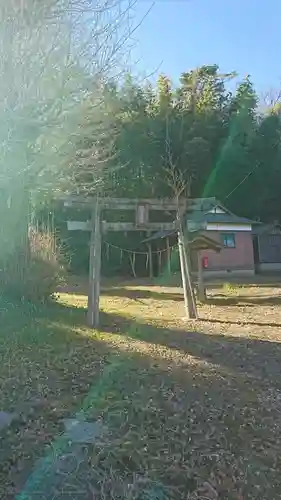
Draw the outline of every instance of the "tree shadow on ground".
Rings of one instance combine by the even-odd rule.
[[[159,286],[159,283],[157,284],[155,279],[141,278],[136,279],[132,278],[127,279],[121,276],[120,277],[116,276],[116,277],[107,278],[103,277],[101,279],[101,291],[107,292],[111,290],[117,290],[122,288],[131,287],[152,287]],[[72,276],[68,276],[67,283],[58,287],[58,292],[60,293],[73,294],[78,295],[87,296],[89,287],[88,277]],[[163,286],[169,287],[170,285],[163,284]]]
[[[67,416],[81,405],[89,387],[97,382],[110,353],[117,353],[124,364],[111,379],[110,389],[106,388],[92,409],[92,419],[103,418],[110,431],[110,440],[87,449],[86,464],[79,477],[78,464],[61,489],[57,488],[50,498],[57,500],[66,497],[68,486],[78,493],[77,482],[83,485],[85,493],[78,494],[86,500],[93,498],[119,498],[162,498],[174,500],[183,499],[196,488],[198,478],[208,481],[218,465],[220,474],[235,470],[237,474],[247,471],[247,480],[244,485],[243,496],[248,499],[254,490],[256,499],[274,497],[280,490],[279,472],[274,466],[273,445],[267,444],[267,457],[265,465],[252,444],[254,439],[278,441],[280,430],[278,423],[280,418],[279,405],[268,415],[268,406],[259,402],[259,391],[280,373],[280,348],[277,342],[265,342],[160,327],[114,314],[101,312],[101,332],[115,332],[129,339],[146,341],[152,349],[144,351],[129,341],[125,352],[112,347],[112,342],[100,341],[97,333],[85,338],[81,333],[81,325],[85,325],[85,309],[54,303],[48,306],[20,308],[16,316],[13,308],[5,313],[8,326],[1,334],[4,346],[14,332],[19,353],[9,366],[10,388],[15,386],[14,370],[22,370],[19,390],[24,390],[29,377],[33,391],[46,402],[35,410],[26,430],[12,432],[1,441],[0,497],[11,500],[25,479],[18,476],[26,465],[26,456],[31,455],[33,466],[47,444],[61,431],[61,418]],[[228,489],[217,498],[229,498],[233,488],[237,494],[236,485],[228,483]],[[155,485],[167,487],[166,496],[155,490]],[[157,346],[169,347],[173,356],[164,354]],[[14,327],[22,322],[23,334],[19,336]],[[257,381],[257,392],[252,394],[253,376]],[[87,485],[93,486],[92,493],[87,490]],[[38,498],[35,491],[30,500]],[[191,363],[189,355],[194,357],[195,363]],[[24,469],[25,478],[29,471]]]
[[[98,381],[104,368],[109,363],[109,359],[115,352],[114,348],[101,340],[98,335],[84,335],[80,328],[86,324],[85,309],[65,306],[55,302],[44,305],[22,304],[0,299],[0,380],[1,410],[15,413],[19,417],[9,431],[1,430],[0,469],[0,498],[11,499],[17,494],[46,446],[51,443],[54,437],[63,431],[62,419],[68,417],[81,408],[82,403],[90,387]]]
[[[240,307],[247,306],[253,307],[256,306],[281,305],[281,295],[275,296],[274,295],[258,296],[245,295],[229,296],[222,294],[217,294],[213,296],[208,296],[207,301],[208,304],[224,307],[225,306],[236,306]]]
[[[110,431],[110,438],[103,443],[87,447],[84,462],[77,460],[73,473],[69,474],[66,481],[54,486],[50,485],[46,495],[41,494],[42,498],[58,500],[70,497],[89,499],[94,498],[156,498],[168,500],[184,500],[188,494],[194,492],[200,483],[213,477],[216,464],[214,458],[219,451],[219,475],[231,476],[234,468],[240,472],[247,463],[251,463],[243,493],[248,494],[257,484],[263,495],[269,481],[273,493],[277,487],[278,471],[274,472],[271,456],[259,477],[255,475],[260,466],[259,458],[250,443],[256,435],[263,438],[278,434],[277,425],[272,431],[264,407],[257,412],[257,396],[251,396],[243,376],[236,372],[235,377],[218,366],[213,372],[208,364],[197,364],[179,363],[177,357],[161,356],[161,352],[154,350],[144,352],[129,350],[118,355],[124,359],[124,366],[115,373],[108,391],[104,390],[91,409],[93,421],[102,418]],[[235,477],[231,480],[218,485],[219,499],[238,498],[239,479]],[[47,482],[48,473],[39,486],[42,492]],[[103,319],[114,325],[115,319],[109,315]],[[36,490],[28,498],[35,500],[39,496]],[[245,418],[243,413],[246,403],[248,412]],[[268,424],[261,429],[263,418]],[[131,322],[130,333],[136,323]],[[239,428],[244,425],[243,434]],[[90,496],[89,486],[93,489]],[[273,412],[271,420],[276,416]],[[253,414],[256,419],[253,423]]]
[[[174,301],[183,301],[183,294],[179,293],[173,293],[159,292],[149,289],[129,289],[125,287],[118,288],[107,288],[102,290],[102,294],[106,296],[124,297],[135,300],[140,299],[167,300]]]
[[[235,373],[239,372],[245,374],[257,376],[261,382],[268,378],[276,384],[281,385],[281,343],[277,342],[221,334],[195,331],[189,331],[182,329],[165,328],[151,324],[138,321],[127,321],[123,324],[124,318],[117,315],[103,314],[103,328],[123,335],[130,338],[135,339],[142,340],[151,344],[159,344],[183,352],[209,362],[223,366]],[[213,320],[213,322],[220,322],[220,320]],[[202,322],[202,328],[204,328],[204,322]]]
[[[222,324],[227,324],[241,326],[257,326],[265,328],[265,327],[280,328],[281,328],[281,323],[275,322],[270,322],[268,321],[264,322],[245,320],[247,321],[239,320],[236,321],[228,319],[208,318],[200,318],[200,321],[207,323]]]
[[[270,295],[262,296],[254,296],[248,295],[232,296],[221,294],[214,295],[209,295],[207,299],[207,304],[223,307],[228,306],[246,307],[264,306],[277,305],[281,304],[281,296],[274,296]],[[149,289],[129,289],[125,287],[115,288],[114,287],[102,290],[102,295],[107,296],[120,297],[124,297],[135,300],[142,299],[149,299],[163,301],[172,301],[181,302],[184,300],[183,293],[174,292],[174,293],[161,292]]]

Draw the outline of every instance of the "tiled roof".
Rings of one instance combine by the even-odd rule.
[[[222,246],[219,242],[210,237],[200,233],[200,231],[195,231],[190,234],[190,239],[189,244],[191,248],[197,250],[208,249],[212,249],[218,252],[221,250]],[[176,229],[173,231],[160,231],[154,234],[150,237],[144,240],[143,239],[143,243],[148,243],[154,241],[152,240],[160,239],[176,234],[177,230]]]
[[[253,224],[253,221],[246,218],[237,216],[228,212],[224,213],[208,213],[201,211],[194,211],[188,215],[187,220],[190,220],[194,222],[218,223],[222,223],[245,224]]]
[[[190,233],[198,234],[198,231],[204,230],[207,223],[228,224],[245,224],[258,225],[261,223],[242,217],[240,217],[232,213],[225,207],[214,197],[208,198],[197,198],[190,200],[189,210],[186,216],[186,220],[188,223]],[[169,236],[175,233],[177,229],[170,231],[159,231],[155,233],[150,237],[142,241],[144,242],[151,241]],[[210,212],[216,208],[221,210],[217,212]]]
[[[188,221],[205,223],[209,223],[248,224],[253,224],[256,222],[246,218],[238,216],[232,213],[225,207],[216,199],[216,198],[205,198],[192,200],[191,209],[187,216]],[[221,209],[217,212],[211,212],[216,209]],[[224,211],[224,213],[220,212]]]

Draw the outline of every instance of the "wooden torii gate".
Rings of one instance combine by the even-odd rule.
[[[92,213],[91,220],[83,223],[79,223],[79,229],[91,231],[90,246],[89,279],[88,306],[87,320],[90,327],[95,328],[99,325],[99,309],[102,235],[108,231],[146,231],[150,233],[154,231],[174,230],[177,229],[178,233],[179,251],[183,284],[186,311],[190,317],[197,318],[197,314],[190,273],[184,238],[184,232],[181,225],[181,216],[187,211],[187,201],[184,197],[178,202],[168,199],[137,199],[115,198],[87,197],[74,196],[63,198],[65,206],[89,207]],[[126,210],[135,212],[135,222],[113,222],[107,221],[102,218],[104,210]],[[174,212],[174,222],[156,222],[150,221],[150,215],[151,211],[159,211],[169,213]]]

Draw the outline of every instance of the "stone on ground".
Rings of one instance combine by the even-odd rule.
[[[67,438],[74,443],[78,443],[91,444],[95,442],[97,437],[101,435],[103,431],[103,426],[99,423],[93,423],[80,420],[76,419],[64,419],[64,424]]]
[[[15,418],[17,417],[16,414],[3,411],[0,411],[0,431],[6,427],[10,426],[10,425]]]

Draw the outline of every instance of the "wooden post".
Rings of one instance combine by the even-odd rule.
[[[171,275],[171,257],[169,241],[169,237],[167,237],[166,240],[167,256],[167,266],[169,275]]]
[[[188,318],[194,319],[198,319],[195,299],[191,281],[190,271],[188,262],[188,258],[185,245],[184,236],[181,224],[179,220],[178,241],[179,251],[181,270],[183,287],[184,295],[185,307],[186,313]]]
[[[206,290],[204,286],[203,273],[203,269],[201,255],[199,251],[197,252],[198,268],[198,298],[200,302],[205,302],[206,298]]]
[[[190,253],[188,244],[189,240],[189,233],[187,229],[186,234],[186,239],[184,233],[184,232],[182,228],[182,225],[180,225],[182,233],[183,243],[183,247],[184,257],[186,269],[188,285],[189,295],[189,317],[192,318],[198,319],[198,315],[197,310],[196,301],[193,284],[192,281],[191,268],[191,264]]]
[[[98,327],[99,323],[99,307],[100,285],[101,257],[101,233],[100,210],[98,196],[95,201],[95,206],[92,215],[92,224],[91,231],[90,252],[89,277],[88,309],[88,325],[92,328]]]
[[[161,274],[162,260],[162,255],[161,248],[158,252],[158,276],[162,275]]]
[[[148,243],[148,247],[149,261],[149,277],[152,278],[153,278],[153,261],[152,250],[151,243]]]
[[[133,257],[130,251],[129,253],[129,258],[130,262],[133,275],[135,279],[137,278],[135,270],[135,253],[133,253]]]

